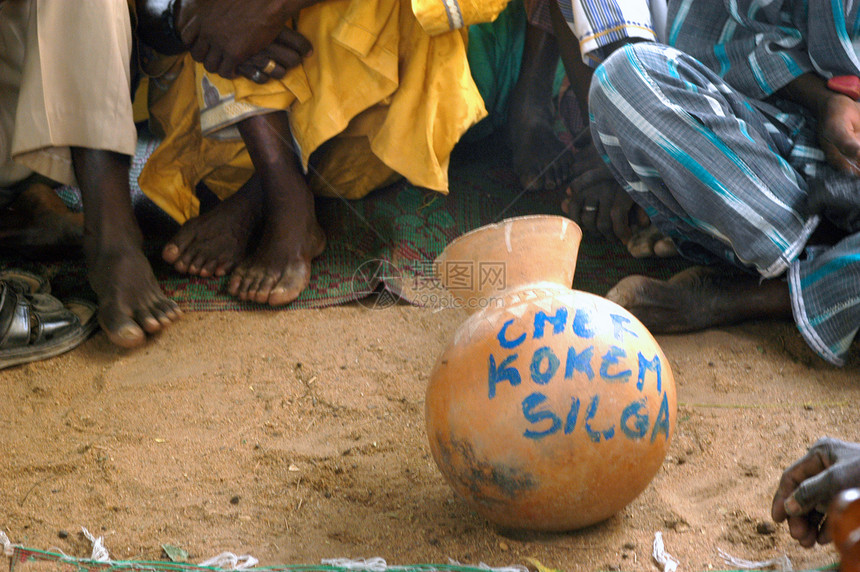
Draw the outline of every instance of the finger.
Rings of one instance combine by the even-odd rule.
[[[182,41],[186,46],[193,45],[198,39],[200,30],[199,21],[196,15],[187,16],[192,12],[189,10],[184,10],[180,8],[179,12],[176,17],[176,26]]]
[[[269,76],[265,74],[257,68],[248,63],[244,63],[237,67],[236,71],[238,75],[242,76],[261,85],[269,81]]]
[[[632,200],[625,192],[621,191],[615,193],[613,204],[610,211],[610,215],[613,234],[623,243],[627,243],[632,237],[633,233],[630,224],[630,213],[633,205]]]
[[[609,195],[604,194],[600,197],[596,220],[597,231],[607,240],[611,242],[615,241],[616,237],[614,233],[613,216],[613,197]]]
[[[586,232],[594,234],[598,233],[597,220],[599,208],[599,204],[586,204],[582,206],[580,213],[581,225]]]
[[[312,53],[313,47],[310,41],[305,36],[290,28],[285,28],[277,37],[274,45],[280,44],[297,52],[300,56],[305,57]]]
[[[789,517],[788,522],[790,535],[802,546],[806,548],[810,548],[815,545],[818,535],[818,526],[822,518],[821,513],[810,513],[810,515]]]
[[[835,128],[836,132],[832,136],[827,138],[842,155],[849,158],[856,157],[860,154],[860,143],[852,129],[850,129],[848,124],[840,124]]]
[[[271,79],[281,79],[287,74],[287,69],[277,63],[268,74]]]
[[[193,60],[202,63],[207,57],[209,50],[209,45],[205,38],[199,38],[195,43],[191,45],[190,53]]]
[[[568,213],[574,221],[581,225],[582,223],[581,216],[581,212],[584,202],[584,196],[580,193],[573,193],[569,186],[567,192],[568,197],[567,201]]]
[[[611,183],[616,185],[614,178],[612,178],[608,171],[604,169],[591,169],[574,178],[570,185],[574,193],[584,191],[588,188]]]
[[[796,515],[806,512],[814,506],[804,509],[798,505],[798,499],[789,502],[796,489],[807,479],[822,472],[827,468],[822,457],[818,454],[817,449],[813,448],[802,458],[783,472],[773,500],[772,509],[772,517],[777,522],[781,522],[789,515]],[[809,494],[808,488],[805,494]]]
[[[262,52],[263,61],[258,64],[262,69],[267,64],[269,60],[273,60],[276,64],[282,68],[284,73],[288,70],[298,66],[302,63],[303,56],[294,49],[279,45],[273,44]],[[269,75],[275,75],[273,72]]]
[[[222,58],[216,72],[223,77],[230,79],[234,78],[237,75],[235,70],[240,61],[236,58],[227,52],[222,52]]]
[[[634,207],[634,214],[636,223],[638,227],[646,228],[650,226],[651,224],[650,218],[644,208],[643,208],[637,204]]]
[[[217,73],[220,75],[219,69],[223,59],[222,52],[216,49],[210,48],[202,62],[205,69],[211,73]]]
[[[244,69],[248,66],[259,71],[266,76],[266,81],[273,77],[277,79],[283,78],[287,70],[278,61],[274,56],[270,56],[270,48],[251,58],[236,68],[238,74],[240,68]],[[293,57],[297,60],[298,56]]]
[[[817,507],[826,507],[834,496],[840,491],[839,484],[834,477],[835,473],[831,468],[803,481],[785,502],[785,509],[788,514],[803,514],[813,510]]]

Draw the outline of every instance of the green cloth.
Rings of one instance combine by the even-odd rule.
[[[519,77],[525,44],[526,30],[528,23],[523,0],[513,0],[493,22],[470,26],[467,55],[473,78],[484,100],[489,116],[472,128],[463,138],[467,141],[475,141],[489,135],[503,126],[506,122],[509,97]],[[564,70],[559,60],[556,73],[553,95],[557,95],[564,77]]]

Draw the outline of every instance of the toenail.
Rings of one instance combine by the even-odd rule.
[[[139,335],[137,329],[132,327],[123,327],[118,333],[119,336],[125,339],[134,339]]]

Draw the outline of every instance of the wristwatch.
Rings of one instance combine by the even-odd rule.
[[[831,77],[827,82],[827,87],[832,91],[840,93],[849,97],[856,101],[860,99],[860,77],[849,75]]]

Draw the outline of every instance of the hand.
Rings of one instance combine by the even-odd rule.
[[[634,234],[634,230],[643,224],[647,226],[648,222],[647,217],[634,203],[626,191],[621,187],[598,154],[589,137],[586,146],[581,147],[576,153],[574,167],[574,178],[567,192],[568,197],[562,205],[563,210],[588,233],[599,233],[611,240],[617,239],[626,244]],[[582,139],[578,135],[577,142]]]
[[[830,532],[824,521],[824,515],[830,502],[840,491],[860,485],[860,444],[846,442],[826,437],[817,441],[809,450],[805,456],[786,469],[782,476],[772,504],[772,517],[777,523],[787,519],[791,536],[803,546],[809,548],[817,542],[823,544],[831,541]]]
[[[299,65],[305,57],[311,53],[312,47],[309,41],[301,34],[289,28],[285,28],[271,45],[256,55],[237,66],[236,73],[260,84],[264,84],[272,78],[279,79],[283,78],[288,70]],[[268,73],[264,71],[271,62],[275,62],[275,66]]]
[[[194,60],[202,63],[207,71],[229,78],[235,77],[237,67],[272,44],[284,30],[286,22],[315,0],[182,0],[176,12],[176,27],[185,45],[189,47]],[[287,61],[282,62],[276,59],[277,63],[286,68]]]
[[[818,134],[819,144],[824,151],[828,162],[838,170],[860,176],[860,104],[841,94],[835,94],[827,98],[823,107],[824,111],[818,123]]]

